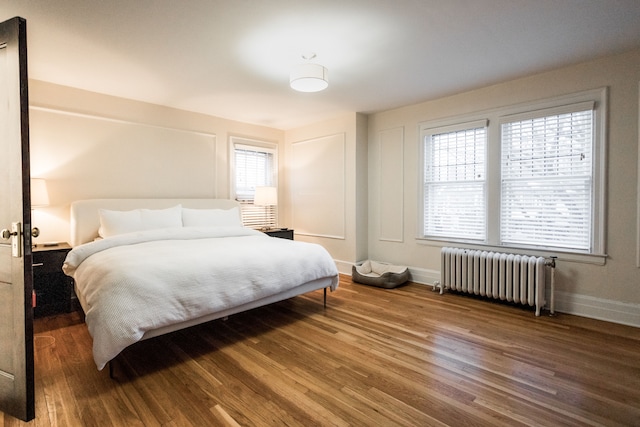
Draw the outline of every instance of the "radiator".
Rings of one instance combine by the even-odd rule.
[[[545,305],[545,276],[546,266],[555,267],[555,260],[548,261],[542,257],[531,256],[448,247],[443,247],[441,251],[441,283],[436,283],[441,292],[446,289],[524,305],[535,306],[535,315],[539,316],[542,309]],[[550,310],[553,315],[553,300]],[[552,300],[553,298],[553,282],[552,284]]]

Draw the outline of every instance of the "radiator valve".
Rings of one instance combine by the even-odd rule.
[[[444,290],[443,287],[443,286],[440,281],[435,281],[433,285],[432,291],[435,292],[439,290],[440,295],[442,295]]]

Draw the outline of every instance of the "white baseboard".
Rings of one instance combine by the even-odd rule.
[[[355,263],[344,261],[334,259],[335,262],[338,269],[339,273],[343,274],[348,275],[350,276],[352,272],[352,266],[356,264]]]
[[[640,327],[640,304],[632,304],[564,292],[555,291],[555,311],[616,323],[637,327]]]
[[[441,276],[439,271],[410,267],[409,269],[411,276],[411,281],[416,283],[428,285],[432,286],[436,281],[440,281]]]
[[[555,311],[568,314],[632,326],[635,327],[640,327],[640,304],[633,304],[558,291],[555,292]],[[409,267],[412,282],[433,286],[435,282],[440,280],[440,271]],[[340,273],[350,275],[354,264],[349,262],[336,260],[336,264]]]

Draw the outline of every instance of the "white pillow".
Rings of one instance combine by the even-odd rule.
[[[196,209],[182,208],[182,219],[184,227],[205,226],[242,226],[240,214],[238,207],[225,210],[221,209]]]
[[[128,211],[118,211],[99,209],[100,222],[99,237],[108,237],[120,234],[129,233],[137,231],[171,227],[182,227],[182,209],[181,204],[171,208],[155,210],[145,209],[139,209]]]

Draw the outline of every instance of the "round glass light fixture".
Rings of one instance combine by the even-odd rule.
[[[302,92],[316,92],[324,90],[328,87],[328,71],[324,66],[313,63],[305,63],[296,66],[290,73],[290,85],[294,90]]]

